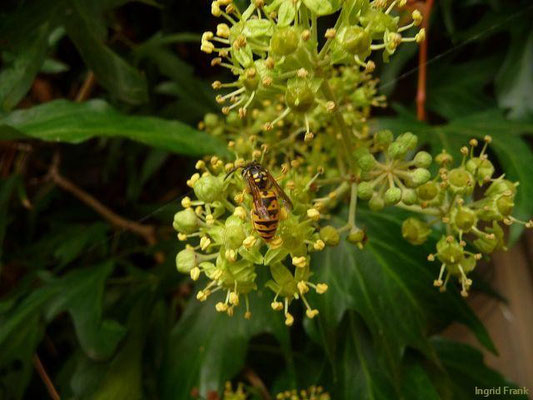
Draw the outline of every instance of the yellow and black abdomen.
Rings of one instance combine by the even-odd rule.
[[[256,230],[263,240],[268,241],[272,240],[276,233],[279,222],[279,211],[280,211],[278,199],[276,193],[271,190],[262,190],[261,195],[260,202],[267,211],[268,216],[265,218],[258,215],[257,210],[254,209],[252,213],[252,220],[255,231]]]

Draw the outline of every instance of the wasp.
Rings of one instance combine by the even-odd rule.
[[[251,215],[253,226],[262,239],[268,242],[274,238],[279,224],[280,212],[280,206],[279,199],[281,199],[285,207],[292,210],[292,202],[269,172],[257,162],[252,162],[243,167],[242,175],[252,196],[253,202],[253,207]],[[226,178],[230,176],[237,168],[229,172]]]

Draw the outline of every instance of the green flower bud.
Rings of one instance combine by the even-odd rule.
[[[204,116],[204,121],[206,128],[210,129],[214,129],[215,128],[220,124],[220,120],[218,115],[213,113],[209,113]]]
[[[486,197],[490,197],[503,194],[510,190],[511,195],[514,196],[517,190],[516,188],[516,184],[508,180],[504,179],[497,179],[496,181],[492,182],[488,189],[486,190],[485,195]]]
[[[225,244],[227,248],[235,249],[241,246],[246,236],[244,229],[244,222],[238,216],[232,215],[226,219],[225,226]]]
[[[402,202],[406,205],[411,205],[415,204],[418,200],[417,192],[413,189],[409,189],[407,188],[402,190]]]
[[[488,234],[477,239],[473,242],[475,247],[482,252],[486,254],[489,254],[496,250],[500,249],[505,248],[504,241],[504,233],[502,229],[495,220],[492,227],[493,228],[487,228],[486,230]]]
[[[293,254],[302,255],[306,254],[307,250],[307,246],[305,245],[305,241],[312,233],[313,229],[307,224],[300,224],[299,219],[291,213],[287,219],[283,220],[278,229],[279,235],[283,241],[283,247],[288,250]]]
[[[354,151],[354,156],[360,168],[364,171],[369,171],[373,169],[376,164],[376,161],[374,157],[369,151],[367,148],[360,148]]]
[[[462,194],[469,194],[473,192],[474,186],[474,180],[472,174],[465,169],[461,167],[460,168],[456,168],[449,171],[448,180],[450,189],[455,193]]]
[[[219,280],[222,284],[222,286],[228,289],[234,289],[236,282],[240,294],[244,294],[256,289],[256,285],[255,281],[257,276],[254,264],[244,259],[241,259],[235,262],[230,262],[222,257],[218,257],[216,264],[217,269],[224,271]]]
[[[373,39],[380,39],[386,31],[396,32],[398,27],[398,18],[386,14],[380,10],[377,10],[373,8],[369,8],[365,14],[360,17],[360,20],[363,26],[369,30]]]
[[[466,169],[472,174],[480,186],[481,185],[491,178],[495,171],[493,164],[487,159],[483,159],[476,157],[467,161],[466,165]]]
[[[466,256],[463,260],[461,264],[462,268],[466,275],[474,270],[477,263],[477,261],[475,257],[471,256]]]
[[[382,130],[375,133],[374,140],[378,148],[382,149],[382,150],[386,148],[391,144],[394,139],[393,133],[389,130]]]
[[[457,208],[452,211],[451,217],[453,225],[460,231],[468,232],[476,225],[477,221],[477,217],[475,212],[471,209],[467,207],[460,207],[462,208]]]
[[[503,195],[496,200],[496,206],[499,212],[502,216],[506,217],[510,216],[513,211],[514,207],[515,204],[513,200],[513,196],[505,196]]]
[[[384,199],[377,193],[374,193],[372,197],[369,202],[369,208],[373,211],[379,211],[383,209],[385,205]]]
[[[173,226],[175,230],[181,233],[191,234],[197,231],[198,227],[198,219],[195,213],[190,207],[186,209],[179,212],[174,215]]]
[[[299,45],[300,41],[300,34],[297,28],[291,27],[284,28],[280,28],[276,29],[272,37],[270,45],[271,50],[274,55],[281,56],[286,56],[291,54],[295,52]]]
[[[409,172],[409,178],[407,183],[412,187],[417,187],[427,182],[428,182],[431,177],[430,171],[424,168],[418,168]]]
[[[415,156],[413,160],[416,167],[423,168],[428,168],[431,164],[432,160],[432,156],[428,153],[424,151],[419,151]]]
[[[389,145],[388,150],[388,154],[391,158],[398,159],[404,158],[408,151],[414,150],[416,147],[418,139],[415,135],[409,132],[406,132],[398,137],[394,142]]]
[[[395,159],[399,159],[404,158],[408,150],[406,146],[402,143],[396,141],[392,143],[391,143],[388,148],[387,153],[389,157]]]
[[[223,188],[223,182],[221,178],[210,175],[205,175],[200,178],[194,185],[194,192],[198,199],[206,203],[210,203],[213,202],[219,198],[222,192]]]
[[[448,153],[444,150],[442,152],[435,157],[435,161],[440,165],[450,164],[453,160],[453,157]]]
[[[398,142],[404,145],[409,150],[413,150],[417,147],[418,140],[417,136],[410,132],[406,132],[402,134],[395,140]]]
[[[458,243],[456,239],[450,236],[443,236],[437,244],[437,256],[443,263],[447,265],[451,265],[459,263],[463,260],[464,256],[464,251],[460,244]]]
[[[460,264],[452,264],[447,266],[447,269],[450,274],[457,277],[461,279],[462,278],[462,274],[459,267],[460,265],[464,273],[467,274],[472,271],[475,267],[477,262],[476,263],[476,259],[472,256],[465,256],[461,262]]]
[[[358,186],[358,197],[363,200],[369,200],[372,196],[374,192],[373,185],[369,182],[360,182]]]
[[[370,47],[372,41],[368,32],[359,26],[355,25],[347,28],[339,34],[339,38],[344,49],[348,52],[353,55],[358,55],[361,59],[365,59],[371,52]]]
[[[255,67],[250,67],[245,70],[242,74],[239,79],[247,90],[251,92],[255,91],[258,87],[260,82],[260,77]]]
[[[309,111],[316,107],[315,94],[308,81],[301,79],[290,79],[287,84],[287,89],[285,93],[285,99],[288,107],[295,111],[304,113]]]
[[[321,240],[324,241],[325,244],[329,246],[336,246],[339,244],[340,238],[339,234],[336,228],[330,225],[329,225],[320,229],[319,235]]]
[[[414,245],[420,245],[424,243],[432,231],[427,223],[416,218],[411,217],[405,220],[402,225],[402,236],[410,243]]]
[[[203,262],[199,264],[200,269],[204,272],[207,277],[212,280],[216,278],[217,276],[217,271],[216,267],[213,263],[209,262]]]
[[[424,201],[430,201],[434,199],[439,195],[440,191],[439,185],[432,181],[424,184],[418,187],[417,191],[418,195],[419,198]]]
[[[384,195],[384,201],[386,205],[394,205],[398,203],[401,199],[402,195],[402,191],[400,188],[394,187],[389,187],[391,188],[387,189]]]
[[[354,228],[349,234],[346,239],[348,242],[357,245],[361,248],[367,240],[367,236],[365,231],[361,229],[357,228]]]
[[[184,273],[189,273],[196,265],[196,254],[194,250],[190,249],[184,249],[177,254],[176,261],[177,268],[179,272]]]

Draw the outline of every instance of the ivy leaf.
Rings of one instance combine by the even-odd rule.
[[[26,94],[31,87],[35,77],[40,70],[44,62],[48,49],[48,36],[51,26],[47,23],[43,23],[42,25],[32,29],[30,32],[25,34],[27,39],[17,47],[16,52],[10,55],[9,60],[6,60],[6,54],[4,54],[4,61],[7,64],[0,73],[0,109],[5,110],[10,110],[15,107]]]
[[[143,351],[147,328],[146,317],[151,311],[151,302],[148,295],[144,295],[135,305],[130,313],[127,324],[128,330],[128,335],[122,347],[110,363],[104,366],[98,366],[87,360],[90,364],[86,365],[90,373],[84,376],[83,369],[73,377],[72,381],[77,389],[76,396],[87,395],[87,391],[92,392],[90,398],[94,400],[122,399],[135,400],[143,399],[142,360]],[[87,384],[88,377],[90,382],[94,377],[98,384],[94,385]],[[94,366],[100,369],[95,371]],[[80,388],[84,389],[81,393]]]
[[[379,352],[375,344],[373,344],[363,323],[356,313],[349,311],[346,316],[346,322],[341,329],[342,333],[339,342],[342,344],[340,350],[340,375],[338,385],[335,385],[335,398],[347,400],[353,399],[354,392],[358,394],[358,399],[365,400],[387,400],[395,397],[394,385],[390,375],[384,369],[380,368],[380,363],[376,356]]]
[[[516,394],[504,393],[504,390],[517,389],[517,386],[505,380],[500,374],[486,366],[483,361],[483,354],[476,349],[468,345],[439,338],[435,338],[432,342],[442,362],[450,377],[449,382],[453,392],[453,400],[469,400],[476,397],[475,388],[484,389],[501,388],[503,398],[509,398],[527,400],[528,396],[525,394]],[[483,396],[483,393],[477,396]]]
[[[82,225],[74,225],[62,230],[64,238],[54,251],[54,255],[59,261],[58,267],[61,267],[73,261],[90,245],[94,243],[100,243],[106,239],[106,234],[109,228],[109,226],[105,223],[96,223],[90,226]]]
[[[142,104],[148,100],[148,92],[147,83],[143,75],[103,43],[102,29],[94,28],[101,26],[95,22],[94,17],[83,4],[80,0],[69,0],[65,14],[64,23],[69,37],[74,43],[87,65],[94,73],[99,83],[109,91],[111,95],[128,104]]]
[[[0,345],[0,392],[3,396],[2,398],[17,400],[22,399],[33,374],[33,368],[32,359],[39,342],[40,342],[44,333],[44,327],[36,315],[28,320],[17,330],[16,334],[12,335],[9,341]]]
[[[60,141],[70,143],[79,143],[95,137],[123,137],[165,150],[186,155],[221,154],[226,154],[225,146],[217,139],[203,132],[198,131],[183,123],[154,117],[134,116],[127,116],[116,111],[103,100],[93,100],[82,103],[76,103],[63,100],[56,100],[29,109],[13,111],[0,119],[0,136],[7,134],[13,135],[14,128],[20,132],[20,138],[26,138],[26,135],[45,141]]]
[[[317,325],[307,322],[306,327],[313,338],[324,345],[329,359],[336,353],[337,342],[335,332],[346,310],[356,310],[370,330],[373,339],[390,372],[398,374],[398,369],[406,347],[416,348],[432,361],[437,362],[434,352],[426,337],[429,330],[441,328],[455,319],[467,325],[487,348],[494,351],[494,346],[483,326],[461,298],[456,290],[452,289],[443,294],[437,292],[431,283],[438,272],[438,266],[429,264],[424,255],[434,250],[434,243],[429,243],[426,247],[416,248],[401,240],[401,218],[359,209],[358,214],[359,223],[367,229],[369,240],[363,251],[345,242],[333,249],[327,249],[312,258],[316,266],[314,280],[327,283],[330,287],[327,295],[312,297],[311,302],[320,312]]]
[[[113,262],[107,262],[100,265],[73,271],[60,280],[57,285],[60,289],[61,295],[54,298],[47,308],[47,316],[49,320],[62,311],[68,311],[72,318],[76,332],[82,348],[88,356],[94,359],[105,359],[112,355],[125,332],[124,328],[115,321],[102,319],[103,309],[103,297],[105,282],[113,267]]]
[[[497,106],[495,100],[484,93],[485,86],[492,82],[496,73],[500,56],[493,57],[462,63],[437,63],[430,69],[428,87],[429,87],[427,107],[434,112],[450,120],[471,115]]]
[[[533,59],[533,33],[530,22],[521,28],[512,30],[512,38],[510,47],[504,63],[496,79],[496,89],[499,106],[510,110],[509,117],[513,119],[521,118],[533,112],[533,75],[532,71]]]
[[[169,338],[169,351],[163,366],[162,389],[162,399],[188,399],[192,388],[198,388],[201,395],[205,396],[208,391],[221,389],[224,382],[234,377],[244,365],[247,345],[252,336],[265,332],[272,333],[284,349],[288,352],[288,332],[279,314],[274,314],[270,307],[271,295],[260,290],[250,297],[250,307],[254,316],[249,320],[244,319],[242,305],[236,310],[236,314],[232,317],[216,312],[214,308],[218,295],[213,295],[203,304],[192,298],[178,324],[171,330]]]

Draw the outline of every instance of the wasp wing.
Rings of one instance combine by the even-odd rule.
[[[258,216],[262,219],[270,219],[269,213],[265,205],[263,204],[260,191],[256,184],[251,177],[247,177],[247,183],[251,193],[253,201],[254,209]]]
[[[290,199],[284,191],[270,173],[266,170],[265,171],[268,177],[269,181],[274,188],[277,193],[281,198],[286,208],[287,208],[292,211],[293,205]]]

